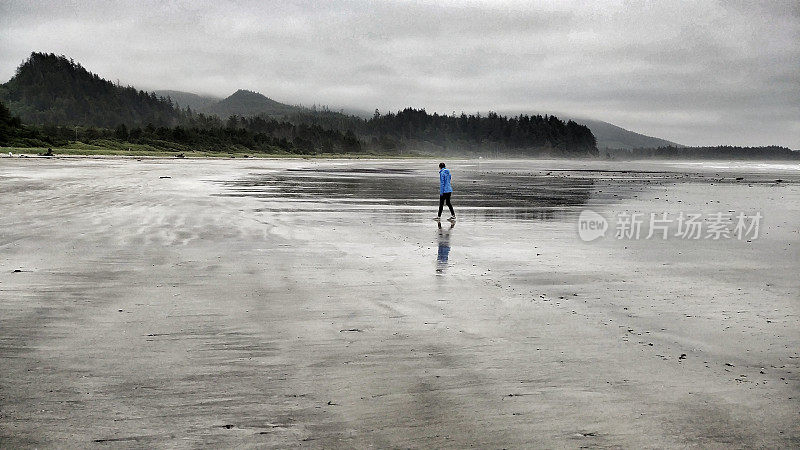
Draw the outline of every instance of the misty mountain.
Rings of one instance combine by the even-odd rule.
[[[597,147],[601,152],[605,149],[622,149],[645,148],[670,147],[683,147],[682,145],[659,138],[649,136],[634,132],[609,123],[597,120],[582,118],[574,118],[575,122],[585,125],[590,128],[597,140]]]
[[[222,100],[220,97],[204,95],[200,95],[192,93],[174,90],[158,90],[153,91],[157,96],[167,98],[171,100],[173,104],[182,109],[189,108],[196,112],[202,112],[207,110],[208,108]]]
[[[209,104],[209,99],[178,91],[160,92],[169,96],[169,100],[156,94],[120,86],[86,70],[79,63],[55,54],[33,53],[17,70],[15,76],[0,87],[0,102],[8,105],[9,117],[19,116],[32,134],[30,138],[46,144],[65,145],[72,139],[88,143],[111,140],[159,148],[185,149],[246,149],[265,153],[277,151],[308,154],[329,152],[338,153],[372,151],[384,154],[403,154],[407,152],[421,152],[441,154],[474,154],[527,156],[548,155],[581,156],[598,154],[595,138],[588,127],[550,115],[523,115],[508,117],[495,114],[449,116],[408,108],[395,113],[379,114],[364,118],[332,111],[328,108],[312,109],[280,103],[256,92],[241,90],[222,100]],[[194,114],[173,105],[194,102],[202,113]],[[80,133],[76,125],[84,128]]]
[[[112,128],[120,124],[130,126],[143,126],[150,123],[156,126],[174,126],[185,121],[185,112],[172,107],[172,103],[183,109],[189,106],[194,112],[215,115],[224,120],[233,115],[244,117],[260,115],[289,120],[296,124],[305,123],[323,124],[318,120],[308,120],[308,115],[326,115],[337,118],[337,122],[345,124],[356,123],[348,113],[337,113],[327,108],[318,110],[280,103],[256,92],[241,89],[225,99],[174,90],[159,90],[154,93],[146,93],[129,86],[122,87],[89,72],[79,64],[62,56],[33,52],[29,59],[22,63],[12,79],[0,86],[0,98],[13,114],[29,124],[76,125]],[[587,125],[597,139],[597,147],[624,149],[645,147],[649,148],[678,145],[664,140],[635,133],[602,121],[576,118],[576,122]],[[337,126],[342,131],[359,128],[353,125]],[[363,121],[368,114],[357,114]],[[164,101],[167,97],[173,102]]]
[[[300,111],[304,108],[281,103],[271,99],[259,93],[247,90],[240,89],[228,97],[199,110],[199,111],[219,116],[221,118],[227,118],[232,115],[243,116],[250,116],[263,115],[275,117],[279,116],[283,116]]]
[[[35,52],[18,67],[14,76],[4,84],[0,85],[0,101],[4,102],[12,114],[20,117],[26,124],[43,125],[114,127],[120,124],[131,126],[150,124],[157,126],[175,126],[181,119],[183,115],[168,102],[151,93],[138,90],[130,86],[122,87],[89,72],[79,64],[63,56]]]

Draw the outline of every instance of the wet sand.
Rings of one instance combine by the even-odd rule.
[[[458,224],[434,223],[438,179],[434,161],[43,159],[0,158],[0,447],[53,446],[195,447],[199,446],[306,447],[795,447],[800,446],[800,281],[800,171],[796,166],[556,161],[451,161]],[[762,212],[760,236],[752,240],[579,240],[576,219],[585,207],[609,217],[624,212]]]

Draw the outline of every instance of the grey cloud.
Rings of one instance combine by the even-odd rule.
[[[144,88],[178,89],[225,96],[239,88],[254,89],[283,102],[388,110],[412,105],[443,113],[496,110],[564,113],[594,117],[640,132],[688,144],[736,143],[746,145],[781,144],[800,149],[800,70],[800,16],[796,2],[585,2],[577,0],[560,2],[354,1],[217,2],[35,1],[1,3],[3,33],[0,39],[0,77],[8,79],[21,61],[33,50],[67,54],[100,75]]]

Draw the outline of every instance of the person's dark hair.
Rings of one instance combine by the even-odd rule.
[[[439,165],[440,170],[441,168],[445,168],[445,163],[441,162]]]

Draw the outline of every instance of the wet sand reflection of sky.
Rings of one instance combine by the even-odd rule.
[[[257,197],[269,203],[264,211],[287,212],[291,211],[324,212],[356,211],[366,214],[374,213],[413,217],[430,211],[435,213],[438,203],[438,172],[406,168],[324,168],[320,169],[289,169],[251,175],[243,179],[226,182],[228,195]],[[459,217],[477,216],[487,219],[536,220],[559,220],[587,203],[595,187],[595,180],[589,177],[565,177],[524,173],[495,172],[490,170],[460,169],[456,165],[453,170],[453,204]]]

